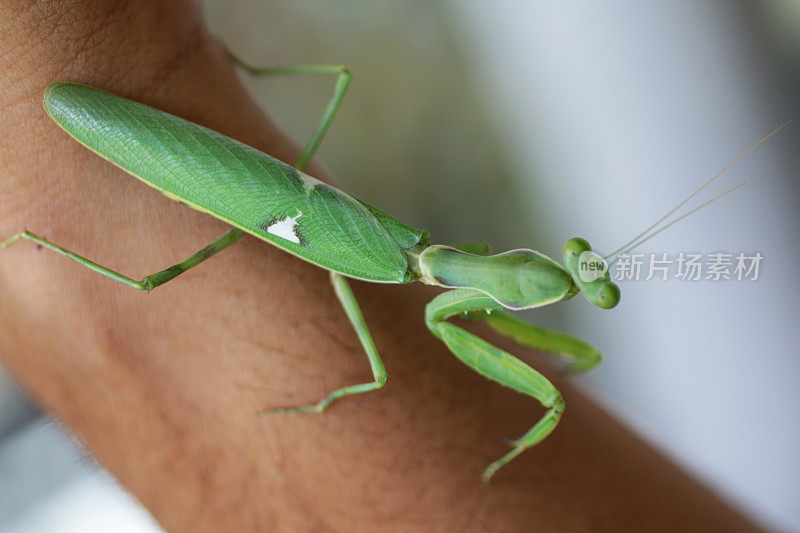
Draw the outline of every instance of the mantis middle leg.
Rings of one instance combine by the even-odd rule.
[[[331,282],[335,292],[348,318],[353,326],[368,357],[374,376],[374,381],[345,387],[336,390],[318,403],[306,406],[285,408],[269,409],[262,413],[303,413],[322,412],[336,400],[350,395],[363,393],[381,388],[386,383],[388,376],[365,322],[362,313],[345,277],[335,272],[331,272]],[[305,65],[286,67],[274,67],[262,68],[249,65],[226,48],[229,59],[250,75],[255,76],[302,74],[337,74],[337,81],[333,93],[318,125],[303,150],[295,166],[301,170],[305,168],[320,144],[341,104],[352,78],[350,70],[345,65]]]
[[[318,403],[306,406],[285,408],[269,409],[261,412],[266,414],[277,413],[321,413],[336,400],[351,395],[369,392],[383,387],[388,379],[388,375],[366,324],[359,306],[351,289],[343,276],[332,271],[330,275],[333,288],[367,355],[373,372],[374,380],[375,381],[343,387],[334,391]]]

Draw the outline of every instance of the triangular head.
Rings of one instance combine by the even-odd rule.
[[[563,250],[564,265],[578,288],[591,303],[605,309],[614,308],[620,301],[621,292],[618,286],[610,280],[608,265],[604,259],[593,252],[591,247],[585,239],[579,238],[572,238],[565,243]]]

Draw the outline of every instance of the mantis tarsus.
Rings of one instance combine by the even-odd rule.
[[[428,232],[407,225],[380,210],[302,172],[312,158],[340,106],[352,77],[348,68],[339,65],[314,65],[267,69],[252,68],[231,55],[232,60],[253,76],[332,73],[338,77],[332,98],[294,167],[219,133],[145,105],[82,84],[55,81],[45,90],[44,105],[50,117],[80,143],[176,201],[225,221],[234,228],[192,256],[168,268],[136,280],[87,259],[26,230],[0,243],[0,249],[19,239],[27,239],[62,254],[99,273],[136,289],[153,290],[250,234],[329,271],[333,288],[369,359],[375,380],[338,389],[314,405],[270,410],[266,413],[298,413],[321,412],[337,399],[382,388],[389,378],[346,277],[381,283],[407,284],[416,281],[451,289],[435,297],[425,308],[426,327],[460,360],[479,374],[538,400],[548,411],[526,434],[511,442],[512,450],[489,465],[481,476],[486,483],[502,466],[549,435],[557,425],[565,408],[561,394],[543,375],[515,357],[447,320],[457,315],[482,321],[519,344],[557,354],[566,359],[568,372],[584,372],[601,362],[601,352],[581,339],[527,323],[504,311],[537,308],[571,298],[580,292],[597,307],[612,308],[620,301],[620,291],[607,272],[587,282],[580,276],[580,254],[591,252],[589,243],[577,237],[567,241],[563,250],[564,266],[536,251],[524,248],[490,256],[487,247],[479,243],[456,246],[431,245]]]

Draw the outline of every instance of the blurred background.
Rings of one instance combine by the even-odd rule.
[[[239,56],[256,65],[344,62],[355,72],[354,82],[319,157],[345,189],[415,226],[429,228],[437,243],[485,239],[497,250],[529,246],[558,259],[565,239],[584,236],[601,252],[611,252],[652,223],[758,139],[789,118],[796,122],[746,156],[706,194],[704,200],[746,179],[749,185],[648,242],[641,251],[674,256],[682,252],[763,254],[758,281],[622,281],[623,303],[606,313],[579,299],[528,314],[527,319],[589,339],[604,351],[606,361],[578,384],[633,428],[740,509],[771,530],[800,531],[800,337],[796,323],[800,313],[794,236],[800,234],[798,211],[800,193],[800,3],[795,1],[607,2],[542,3],[507,0],[441,0],[426,2],[207,0],[208,23]],[[0,531],[159,531],[151,519],[56,423],[44,417],[6,375],[0,375]],[[254,94],[298,142],[308,137],[332,90],[332,77],[249,80]]]

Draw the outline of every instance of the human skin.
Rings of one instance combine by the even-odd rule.
[[[568,407],[560,425],[548,439],[501,470],[487,489],[478,480],[483,467],[507,450],[499,437],[520,435],[545,412],[535,401],[481,378],[457,361],[423,326],[423,308],[436,292],[431,288],[352,283],[391,379],[383,390],[338,401],[323,415],[255,416],[260,408],[313,403],[337,387],[371,380],[367,359],[330,287],[327,273],[250,236],[152,293],[134,291],[24,240],[0,252],[0,357],[43,409],[65,424],[169,531],[368,530],[381,526],[393,529],[601,530],[638,529],[752,530],[754,526],[550,371],[544,359],[472,325],[482,335],[545,371],[560,389]],[[15,2],[0,3],[0,128],[0,239],[26,228],[98,262],[137,278],[169,266],[203,247],[225,231],[225,224],[170,200],[81,147],[47,117],[40,103],[45,86],[55,80],[77,81],[110,90],[208,126],[291,163],[299,151],[253,103],[192,2],[123,1]]]

